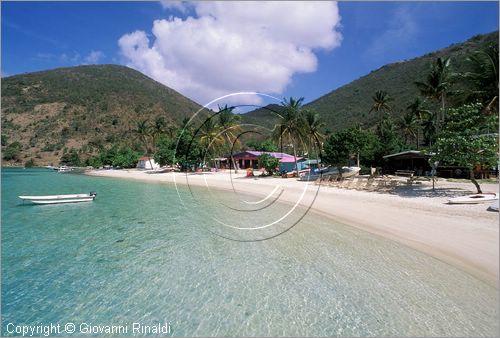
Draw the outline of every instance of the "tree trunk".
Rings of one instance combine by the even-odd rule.
[[[291,138],[292,144],[294,154],[295,170],[297,175],[297,179],[299,177],[298,168],[297,157],[296,152],[295,143],[293,138]]]
[[[441,112],[441,121],[444,122],[445,118],[445,97],[444,92],[441,96],[442,111]]]
[[[357,166],[359,169],[360,165],[360,155],[358,154],[360,154],[358,150],[357,155]]]
[[[482,193],[482,191],[479,184],[476,180],[474,175],[474,171],[473,168],[471,168],[469,169],[470,173],[470,179],[471,181],[475,186],[477,190],[477,193],[480,194]]]
[[[231,151],[231,161],[233,165],[234,171],[235,169],[235,174],[237,174],[238,173],[235,161],[234,160],[232,153],[232,149]],[[228,140],[229,144],[231,144],[231,141],[228,135],[226,133],[226,137]]]

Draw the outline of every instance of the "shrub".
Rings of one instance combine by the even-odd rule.
[[[276,158],[266,153],[264,153],[258,157],[259,166],[265,168],[266,172],[270,175],[271,175],[275,172],[279,165],[279,160]]]
[[[14,142],[10,144],[9,144],[3,152],[3,159],[8,161],[11,160],[18,160],[22,147],[22,145],[18,142]]]

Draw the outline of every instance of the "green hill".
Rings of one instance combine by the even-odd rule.
[[[373,103],[372,97],[377,90],[385,90],[394,100],[390,103],[393,116],[400,116],[410,102],[420,95],[414,81],[424,81],[426,75],[429,71],[432,63],[439,57],[451,59],[451,67],[453,72],[463,72],[469,67],[466,59],[471,53],[480,49],[489,43],[498,43],[498,31],[489,34],[476,36],[463,43],[454,44],[448,47],[411,60],[407,60],[386,65],[370,73],[315,100],[304,105],[304,107],[313,109],[323,117],[329,129],[333,131],[349,127],[361,122],[367,125],[373,125],[380,117],[375,113],[368,113]],[[243,121],[251,123],[268,125],[273,123],[275,119],[264,110],[260,109],[244,114]],[[461,89],[463,84],[458,83],[454,89]]]
[[[95,65],[64,68],[9,77],[2,79],[2,145],[20,142],[21,152],[18,162],[24,163],[28,158],[34,158],[36,164],[57,163],[65,149],[75,148],[82,153],[93,153],[97,147],[115,144],[136,142],[134,132],[138,122],[147,119],[153,122],[157,116],[163,116],[168,124],[179,125],[182,120],[199,110],[201,106],[171,89],[130,68],[114,65]]]

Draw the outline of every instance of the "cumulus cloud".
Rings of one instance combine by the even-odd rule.
[[[340,45],[342,37],[338,30],[340,19],[337,4],[333,2],[202,2],[188,4],[166,2],[167,6],[192,7],[197,15],[185,18],[173,17],[153,21],[152,36],[143,31],[136,31],[122,36],[118,42],[122,54],[127,65],[140,71],[202,104],[221,96],[240,91],[254,91],[280,95],[290,83],[294,74],[313,72],[317,69],[317,58],[314,53],[317,50],[330,50]],[[259,97],[247,98],[246,101],[260,102]]]
[[[164,0],[160,0],[160,5],[161,3],[162,8],[169,10],[170,9],[174,9],[180,11],[181,13],[185,13],[189,10],[188,9],[192,7],[190,3],[186,1],[180,1]]]
[[[92,50],[84,59],[85,63],[94,64],[98,63],[104,56],[104,53],[100,51],[96,51]]]

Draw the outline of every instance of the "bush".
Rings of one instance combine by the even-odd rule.
[[[9,144],[3,152],[3,159],[8,161],[11,160],[18,160],[22,147],[22,145],[18,142],[14,142],[10,144]]]
[[[24,166],[27,168],[30,168],[35,166],[35,162],[33,158],[29,159],[28,161],[26,161]]]
[[[275,172],[276,172],[279,165],[279,160],[276,158],[266,153],[264,153],[258,157],[259,166],[265,168],[266,172],[270,175],[271,175]]]
[[[81,161],[78,152],[73,148],[71,148],[71,150],[63,155],[60,160],[60,163],[64,165],[76,166],[80,166],[81,165]]]
[[[119,166],[123,168],[132,168],[136,166],[140,154],[127,147],[128,148],[123,148],[118,151],[115,155],[112,161],[113,166]]]

